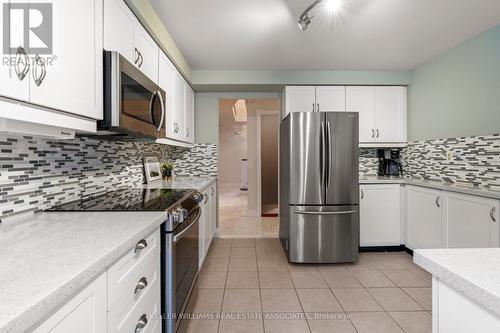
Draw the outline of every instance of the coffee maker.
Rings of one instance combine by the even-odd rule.
[[[380,176],[394,176],[398,177],[403,175],[403,171],[400,156],[400,149],[377,149],[378,163],[379,161],[378,174]]]

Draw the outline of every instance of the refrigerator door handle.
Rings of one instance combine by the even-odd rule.
[[[327,158],[326,186],[328,188],[330,188],[331,182],[331,177],[332,159],[331,147],[332,143],[331,132],[331,125],[329,121],[327,121],[327,136],[326,141],[328,146],[326,150]]]
[[[326,149],[325,144],[326,146],[325,133],[325,125],[323,121],[321,123],[320,144],[320,151],[321,157],[320,166],[321,182],[321,186],[322,190],[325,186],[326,178]]]
[[[327,212],[311,211],[294,211],[294,214],[303,215],[341,215],[352,214],[357,213],[357,212],[353,210],[350,210],[348,211]]]

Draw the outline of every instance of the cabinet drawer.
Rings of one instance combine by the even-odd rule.
[[[139,322],[143,317],[148,321],[142,330],[140,330],[141,333],[160,332],[160,320],[154,317],[161,312],[159,298],[160,292],[158,280],[155,281],[148,290],[145,290],[144,294],[140,295],[136,303],[131,306],[127,305],[121,306],[119,302],[108,314],[108,333],[135,332],[138,327]]]
[[[116,263],[108,269],[108,308],[112,308],[119,299],[123,297],[134,299],[134,292],[139,281],[145,277],[148,283],[154,276],[159,274],[160,246],[160,233],[159,230],[143,239],[138,240],[137,244],[148,244],[144,248],[136,251],[136,247],[132,248],[129,252]],[[141,292],[136,293],[140,294]]]

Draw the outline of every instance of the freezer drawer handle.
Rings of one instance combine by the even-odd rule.
[[[349,211],[328,212],[324,212],[306,211],[294,211],[295,214],[302,215],[341,215],[352,214],[356,213],[356,211],[351,210]]]

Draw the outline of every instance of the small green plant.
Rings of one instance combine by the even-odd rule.
[[[162,176],[165,177],[171,177],[172,175],[172,171],[174,167],[174,166],[172,163],[168,162],[166,163],[162,163],[161,166]]]

